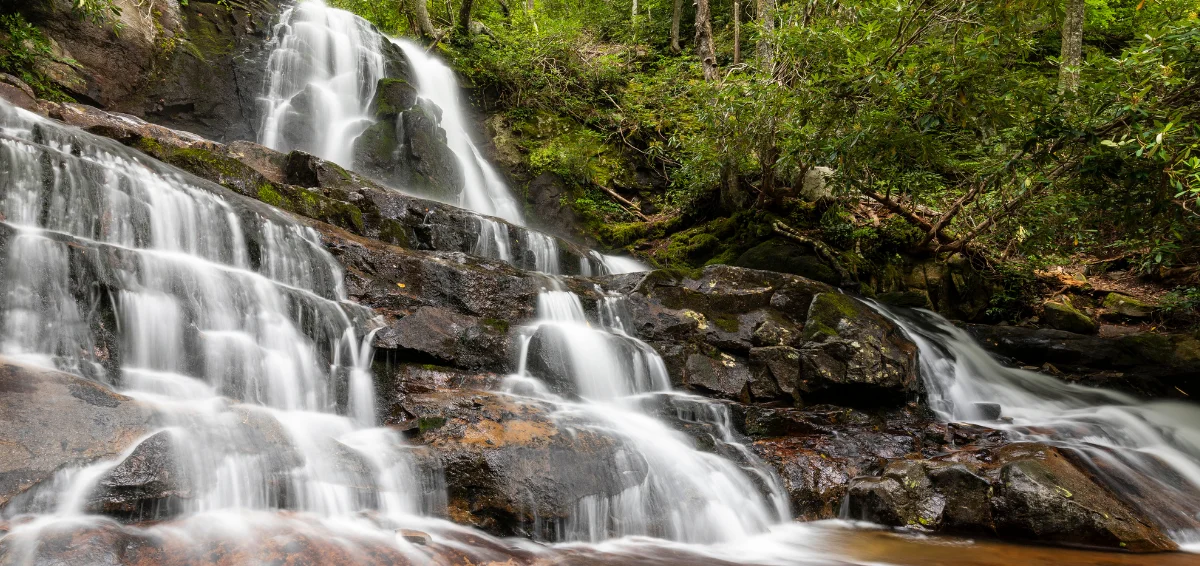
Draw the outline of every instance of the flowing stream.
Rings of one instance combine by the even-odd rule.
[[[53,530],[102,525],[96,495],[115,466],[141,449],[169,451],[178,493],[161,508],[139,509],[137,520],[179,517],[173,525],[150,525],[146,532],[196,543],[206,538],[255,543],[256,534],[282,529],[345,541],[367,539],[422,556],[395,528],[415,524],[436,533],[456,532],[477,547],[502,543],[478,533],[427,518],[446,498],[435,471],[422,467],[397,432],[377,426],[370,348],[377,323],[371,310],[348,301],[340,269],[313,229],[270,207],[179,171],[117,144],[0,103],[0,234],[5,288],[0,300],[0,355],[28,364],[66,371],[116,388],[153,411],[155,429],[122,456],[60,471],[54,480],[11,501],[4,509],[4,564],[36,563],[41,539]],[[816,541],[826,531],[792,524],[782,482],[738,440],[726,404],[673,391],[660,355],[632,333],[623,297],[604,293],[591,310],[563,284],[558,239],[526,228],[520,206],[468,136],[468,122],[451,69],[412,44],[400,41],[421,95],[442,108],[441,125],[467,181],[459,205],[480,214],[475,254],[531,267],[547,276],[534,321],[519,330],[519,369],[504,382],[504,394],[551,406],[554,421],[566,432],[591,431],[613,439],[621,447],[603,469],[620,488],[610,493],[580,494],[570,518],[532,525],[536,539],[584,545],[617,558],[650,551],[668,556],[702,556],[727,563],[791,564],[857,560],[853,551],[823,549]],[[1096,464],[1093,471],[1186,544],[1200,543],[1200,410],[1180,403],[1140,403],[1121,394],[1067,385],[1048,376],[1002,367],[960,330],[933,314],[891,312],[879,307],[916,342],[931,406],[944,421],[978,420],[977,402],[997,402],[1011,422],[982,424],[1073,450]],[[374,123],[369,109],[377,82],[389,74],[381,35],[359,18],[316,2],[303,2],[282,13],[269,60],[260,141],[279,150],[299,149],[348,164],[353,140]],[[584,276],[646,271],[636,260],[591,252],[577,267]],[[671,423],[695,425],[716,444],[708,451]],[[528,543],[505,542],[505,548],[542,552]]]
[[[1145,402],[1118,392],[1069,384],[1051,376],[1001,365],[962,329],[929,311],[897,311],[874,305],[898,324],[920,348],[920,366],[930,405],[944,422],[974,422],[1008,431],[1013,438],[1043,442],[1074,452],[1090,465],[1089,471],[1168,531],[1171,538],[1187,549],[1200,549],[1200,408],[1193,403],[1174,401]],[[999,403],[1004,421],[984,421],[979,408],[981,403]]]

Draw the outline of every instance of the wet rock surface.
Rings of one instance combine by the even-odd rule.
[[[612,496],[641,481],[645,469],[620,467],[622,446],[616,438],[583,426],[573,427],[553,415],[554,407],[545,403],[484,391],[444,390],[410,395],[398,405],[417,423],[411,439],[428,447],[444,471],[448,497],[448,515],[454,522],[475,526],[497,535],[548,536],[552,527],[572,516],[582,495]]]
[[[1101,547],[1139,552],[1175,551],[1176,545],[1149,519],[1136,512],[1079,468],[1062,450],[1039,443],[1014,443],[994,448],[960,451],[929,460],[898,460],[890,462],[880,476],[856,479],[850,484],[847,505],[850,516],[890,525],[907,526],[962,533],[984,533],[1014,538],[1069,545]]]
[[[635,283],[629,291],[631,315],[637,334],[660,351],[676,384],[691,390],[743,401],[784,401],[797,405],[855,397],[855,403],[900,404],[919,391],[915,362],[915,348],[892,324],[861,303],[821,283],[791,275],[713,265],[694,279],[676,277],[664,272],[653,272]]]
[[[1038,370],[1079,384],[1120,390],[1147,398],[1188,398],[1200,389],[1200,339],[1188,334],[1167,334],[1144,332],[1115,337],[1087,336],[1059,330],[1004,326],[966,325],[966,330],[984,346],[1010,364]]]
[[[0,510],[39,484],[48,483],[59,470],[117,456],[151,431],[154,416],[150,408],[137,401],[113,392],[104,385],[65,373],[23,365],[0,357],[0,447]]]

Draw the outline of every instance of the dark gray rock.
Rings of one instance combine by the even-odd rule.
[[[808,341],[800,348],[801,370],[796,389],[801,397],[828,400],[838,400],[860,406],[875,404],[899,404],[918,391],[919,385],[916,370],[916,347],[903,336],[895,325],[854,299],[838,293],[820,293],[813,298],[803,334]]]
[[[775,271],[791,274],[837,286],[842,283],[836,271],[811,250],[807,250],[797,244],[773,238],[746,251],[734,261],[732,265],[753,269]]]
[[[127,457],[101,477],[89,503],[89,511],[136,521],[158,519],[176,514],[179,510],[179,500],[193,497],[193,483],[178,462],[178,457],[170,432],[161,431],[142,441]]]

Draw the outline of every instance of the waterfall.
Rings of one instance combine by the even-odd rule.
[[[314,230],[273,209],[145,157],[114,142],[77,131],[0,102],[0,239],[6,288],[0,298],[0,354],[106,382],[153,408],[160,427],[130,450],[162,448],[172,454],[186,493],[153,512],[182,513],[302,510],[324,517],[351,517],[368,510],[393,515],[418,511],[421,494],[402,439],[392,431],[376,428],[370,364],[371,311],[347,300],[340,267],[323,247]],[[42,517],[12,532],[16,540],[60,518],[86,518],[99,481],[120,459],[62,471],[52,484],[6,505],[6,517],[27,512]],[[336,382],[349,381],[348,407],[339,406]]]
[[[1044,442],[1074,452],[1113,492],[1132,499],[1131,503],[1165,528],[1172,538],[1182,545],[1200,544],[1200,408],[1191,403],[1172,401],[1143,402],[1121,393],[1066,383],[1049,375],[1002,366],[963,330],[930,311],[899,312],[877,304],[875,308],[896,322],[919,347],[921,375],[928,393],[928,401],[943,421],[978,421],[985,426],[1007,430],[1015,439]],[[1002,415],[1011,422],[982,421],[978,403],[998,403]]]
[[[353,141],[375,121],[369,112],[379,79],[386,76],[385,58],[380,49],[381,36],[370,24],[348,12],[330,9],[320,2],[303,2],[282,12],[273,34],[273,43],[267,66],[268,85],[260,103],[263,120],[259,130],[259,140],[263,145],[283,152],[301,150],[348,167],[352,165]]]
[[[597,429],[620,440],[625,449],[613,469],[632,475],[644,470],[644,479],[614,495],[588,495],[580,500],[572,517],[556,529],[557,539],[598,541],[620,536],[645,535],[687,542],[733,541],[766,531],[769,526],[789,518],[787,499],[778,480],[733,435],[727,407],[706,399],[672,392],[665,364],[652,347],[628,334],[623,297],[609,295],[601,298],[597,321],[589,321],[578,295],[552,287],[539,294],[536,323],[524,330],[518,373],[509,379],[510,390],[551,400],[557,406],[556,417],[563,427]],[[713,440],[739,453],[741,466],[720,455],[699,451],[691,438],[667,425],[651,411],[659,402],[675,407],[681,420],[706,424],[717,433]],[[572,402],[548,392],[549,388],[580,399]]]
[[[501,218],[518,225],[523,225],[523,217],[520,207],[496,171],[482,156],[468,134],[469,123],[465,108],[461,101],[457,78],[452,69],[436,58],[427,53],[426,49],[404,40],[392,40],[402,49],[409,62],[418,90],[418,95],[437,104],[442,110],[441,126],[446,132],[447,144],[455,154],[466,181],[464,190],[460,198],[459,206],[478,213]]]

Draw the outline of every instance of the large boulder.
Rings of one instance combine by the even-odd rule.
[[[772,239],[747,250],[732,263],[737,266],[754,269],[775,271],[797,275],[833,285],[841,284],[839,274],[812,250],[806,250],[797,244],[778,239]]]
[[[966,325],[966,329],[987,349],[1002,357],[1006,362],[1051,374],[1073,383],[1116,389],[1149,398],[1172,397],[1186,399],[1200,389],[1200,340],[1195,335],[1142,332],[1114,337],[1089,336],[1058,330],[1010,326]]]
[[[175,514],[178,510],[180,500],[193,497],[192,478],[188,477],[186,468],[181,465],[170,431],[161,431],[144,440],[123,460],[104,474],[100,479],[91,497],[89,511],[136,520],[154,519]]]
[[[1044,305],[1043,319],[1051,328],[1081,334],[1096,334],[1099,328],[1098,324],[1090,317],[1072,305],[1068,302],[1049,302]]]
[[[892,323],[858,301],[819,282],[792,275],[727,266],[713,266],[689,277],[660,270],[623,284],[614,279],[609,288],[629,295],[631,328],[661,354],[676,386],[740,401],[785,401],[795,404],[847,401],[859,405],[902,404],[919,390],[915,360],[916,348]]]
[[[839,293],[820,293],[813,298],[803,334],[808,341],[800,350],[800,373],[796,388],[801,398],[812,397],[824,400],[853,400],[857,404],[900,404],[918,391],[920,383],[916,371],[916,348],[901,333],[895,325],[858,301]]]
[[[524,402],[505,395],[475,391],[451,390],[411,395],[400,405],[415,423],[414,441],[432,448],[432,454],[443,469],[449,498],[448,516],[457,523],[476,526],[494,534],[553,537],[553,526],[576,514],[578,501],[587,496],[611,497],[642,481],[646,472],[644,462],[629,459],[630,453],[620,440],[596,428],[573,426],[554,415],[554,406],[530,400]]]
[[[61,470],[116,456],[122,453],[153,429],[154,413],[147,405],[114,392],[104,385],[64,373],[21,364],[9,359],[0,359],[0,445],[5,447],[0,453],[0,509],[36,486],[51,479]]]
[[[1036,443],[1018,443],[992,449],[925,460],[894,460],[879,476],[856,478],[849,487],[847,506],[851,516],[885,524],[959,533],[983,533],[1047,543],[1110,548],[1138,552],[1170,551],[1178,548],[1155,523],[1131,507],[1081,469],[1058,448]]]

